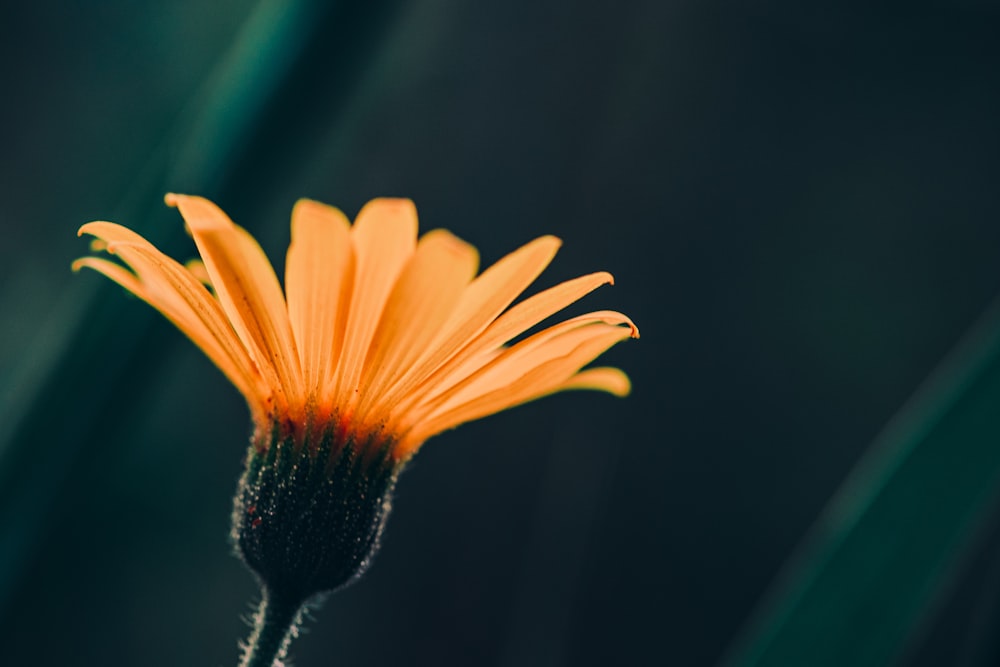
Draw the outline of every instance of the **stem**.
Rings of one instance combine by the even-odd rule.
[[[274,594],[265,586],[262,590],[262,599],[254,620],[254,627],[248,642],[240,667],[281,667],[292,639],[297,636],[303,605],[297,598],[293,601]]]

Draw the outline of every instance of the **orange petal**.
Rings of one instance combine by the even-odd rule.
[[[91,223],[82,227],[82,233],[98,234],[105,243],[108,250],[118,254],[136,270],[136,275],[119,265],[104,259],[88,257],[77,260],[73,265],[74,270],[85,267],[98,271],[148,303],[163,314],[194,342],[222,371],[245,396],[255,416],[261,413],[268,392],[260,387],[260,378],[217,302],[198,281],[176,262],[163,254],[137,234],[112,223]]]
[[[139,282],[152,298],[172,309],[183,307],[189,309],[197,321],[201,322],[226,349],[228,354],[243,367],[250,368],[252,364],[244,348],[235,334],[219,304],[196,277],[174,260],[165,255],[138,234],[122,226],[107,222],[92,222],[81,227],[80,234],[91,234],[104,242],[107,250],[118,255],[135,270]],[[121,272],[105,266],[103,273],[114,280],[126,279]],[[121,284],[131,290],[137,284],[133,281]],[[86,265],[83,260],[77,260],[82,265]]]
[[[472,379],[473,374],[479,373],[496,363],[503,357],[503,363],[508,364],[519,359],[571,331],[594,324],[617,325],[628,325],[631,338],[638,338],[638,330],[629,317],[615,311],[597,311],[575,317],[547,328],[531,336],[509,349],[503,349],[500,354],[495,354],[496,348],[467,357],[465,351],[455,359],[425,381],[422,392],[415,392],[409,397],[400,400],[397,407],[400,414],[419,402],[424,405],[439,405],[460,390]],[[459,359],[465,360],[459,364],[454,363]]]
[[[557,388],[556,391],[571,390],[592,390],[603,391],[619,397],[627,397],[631,392],[631,382],[627,375],[618,368],[608,367],[597,367],[580,371]]]
[[[112,242],[129,242],[154,246],[139,234],[119,224],[105,221],[95,221],[82,225],[77,232],[78,237],[87,234],[95,237],[90,244],[92,249],[107,250],[108,244]]]
[[[570,305],[597,288],[605,284],[614,284],[613,276],[606,272],[596,272],[562,283],[537,294],[513,306],[499,317],[478,337],[473,346],[478,349],[487,349],[500,346],[554,314]]]
[[[75,260],[71,266],[72,271],[76,272],[83,268],[90,268],[107,277],[131,293],[148,302],[145,286],[139,281],[135,274],[124,267],[111,261],[102,258],[84,257]]]
[[[554,236],[544,236],[533,241],[504,257],[485,271],[466,288],[454,312],[435,339],[429,344],[426,352],[416,361],[412,370],[386,392],[386,402],[391,404],[413,393],[414,389],[482,332],[511,302],[529,286],[552,260],[562,242]]]
[[[330,380],[334,369],[335,355],[342,344],[343,328],[338,329],[338,311],[346,308],[349,295],[353,257],[349,220],[338,209],[310,200],[303,199],[297,202],[292,213],[292,238],[286,260],[286,287],[289,315],[308,392],[315,394]]]
[[[514,354],[514,348],[487,369],[473,376],[472,381],[429,414],[420,415],[419,411],[407,419],[413,425],[401,441],[398,452],[401,457],[409,455],[426,439],[439,432],[532,400],[562,389],[577,371],[613,345],[629,337],[629,331],[622,327],[600,324],[595,324],[571,331],[524,355]]]
[[[423,380],[424,386],[437,386],[436,393],[460,380],[487,361],[494,350],[556,312],[576,301],[603,284],[613,284],[613,277],[608,272],[596,272],[562,283],[535,295],[510,308],[499,317],[457,355],[444,364]],[[628,323],[633,329],[634,337],[638,337],[638,331],[630,320],[622,316],[613,323]],[[594,313],[569,322],[592,321]],[[484,360],[478,366],[475,360]]]
[[[304,400],[304,390],[298,356],[283,294],[270,262],[251,235],[236,225],[213,203],[201,197],[167,194],[166,203],[178,208],[186,221],[204,262],[219,301],[233,326],[261,370],[277,379],[275,389],[284,393],[292,405],[301,405]]]
[[[344,343],[335,374],[333,401],[340,406],[352,405],[358,399],[358,386],[364,361],[384,307],[398,276],[414,251],[417,233],[417,216],[415,207],[409,199],[383,199],[370,200],[358,214],[351,233],[356,260],[352,292],[344,337]]]
[[[599,338],[609,331],[612,337],[618,335],[623,339],[630,335],[630,331],[617,325],[630,322],[626,316],[610,311],[604,311],[572,319],[549,328],[505,350],[492,361],[440,392],[437,388],[423,400],[418,410],[425,413],[445,411],[448,406],[465,401],[471,395],[483,392],[483,387],[508,382],[511,377],[524,373],[548,358],[561,356],[562,352],[576,345],[578,341]]]
[[[478,265],[478,253],[475,248],[444,230],[434,230],[424,235],[420,240],[415,251],[400,275],[387,302],[373,339],[360,384],[362,398],[358,410],[362,414],[374,403],[378,402],[387,386],[401,376],[425,350],[427,345],[437,334],[454,309],[463,291],[475,275]]]

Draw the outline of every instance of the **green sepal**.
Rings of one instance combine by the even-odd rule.
[[[251,445],[234,501],[232,537],[239,555],[259,578],[264,588],[279,594],[285,599],[305,601],[314,595],[335,590],[361,575],[367,568],[379,545],[379,539],[389,511],[398,468],[391,456],[388,444],[371,439],[358,443],[351,437],[339,444],[328,430],[315,445],[299,443],[289,437],[274,436],[268,446]]]

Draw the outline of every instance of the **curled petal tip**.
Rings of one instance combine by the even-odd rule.
[[[631,318],[621,313],[614,312],[610,314],[620,319],[616,324],[628,326],[630,330],[629,337],[633,339],[638,339],[640,336],[638,327]]]
[[[606,319],[601,320],[608,324],[622,325],[627,326],[630,330],[629,337],[633,339],[637,339],[640,337],[637,325],[627,316],[621,313],[612,311],[602,313]]]
[[[104,225],[114,224],[99,220],[86,223],[79,228],[77,232],[78,237],[88,234],[96,236],[100,235],[94,231],[96,226],[97,227]]]
[[[77,236],[81,237],[86,234],[93,234],[92,230],[94,226],[100,223],[102,221],[93,221],[84,224],[80,226],[77,232]]]

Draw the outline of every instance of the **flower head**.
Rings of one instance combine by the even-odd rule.
[[[513,252],[477,276],[477,249],[440,228],[417,238],[417,214],[411,200],[375,199],[362,208],[353,226],[339,209],[301,199],[292,211],[292,238],[287,255],[284,292],[268,259],[254,239],[211,202],[199,197],[169,194],[165,201],[180,210],[202,259],[182,266],[128,228],[109,222],[92,222],[80,228],[128,266],[98,257],[79,258],[73,266],[95,269],[158,309],[200,347],[246,398],[256,426],[254,444],[262,452],[276,433],[297,443],[318,443],[325,432],[337,443],[352,439],[384,452],[395,464],[407,460],[427,438],[458,425],[555,392],[572,389],[594,389],[625,396],[630,381],[618,368],[580,369],[618,341],[639,335],[635,325],[621,312],[599,311],[572,318],[508,345],[537,324],[613,278],[603,271],[562,283],[509,307],[551,261],[561,241],[544,235]]]
[[[91,222],[79,230],[96,238],[95,245],[124,262],[85,256],[73,265],[97,270],[160,311],[200,347],[246,398],[256,427],[233,507],[233,538],[241,556],[261,580],[266,600],[273,598],[294,609],[315,594],[337,588],[361,574],[377,548],[398,471],[427,438],[452,427],[558,391],[588,388],[625,396],[630,388],[626,375],[614,367],[580,370],[615,343],[639,335],[634,324],[621,312],[599,311],[572,318],[520,339],[542,321],[613,278],[607,273],[593,273],[558,285],[510,306],[551,261],[561,242],[550,236],[540,237],[508,255],[479,275],[477,250],[443,229],[417,237],[417,211],[408,199],[375,199],[362,208],[353,226],[339,210],[310,200],[299,200],[292,212],[292,240],[287,254],[284,290],[259,244],[208,199],[170,193],[165,201],[180,210],[202,258],[182,266],[128,228],[108,222]],[[259,627],[250,644],[259,646]]]
[[[165,201],[180,210],[202,258],[182,266],[128,228],[107,221],[84,224],[79,233],[95,236],[94,250],[106,250],[124,263],[88,256],[73,263],[100,272],[160,311],[198,345],[244,395],[256,426],[234,502],[232,537],[239,554],[259,578],[264,596],[241,664],[271,664],[285,654],[304,605],[316,595],[340,587],[363,573],[377,549],[398,472],[426,439],[442,431],[550,393],[572,389],[596,389],[623,396],[630,390],[627,376],[615,368],[581,369],[615,343],[639,334],[630,319],[614,311],[598,311],[570,319],[519,339],[542,321],[613,278],[607,273],[594,273],[563,283],[510,306],[552,260],[560,241],[543,236],[508,255],[479,275],[476,249],[441,229],[417,237],[417,211],[408,199],[376,199],[365,205],[352,225],[338,209],[301,199],[292,211],[292,240],[287,253],[284,290],[259,244],[209,200],[170,193]]]

